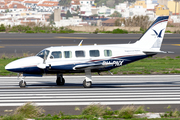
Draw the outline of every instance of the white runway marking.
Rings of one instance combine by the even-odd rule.
[[[18,106],[22,105],[27,102],[33,102],[41,106],[46,106],[69,105],[88,105],[94,103],[100,103],[106,105],[119,105],[154,104],[158,105],[159,104],[180,104],[180,75],[144,75],[140,76],[135,75],[131,76],[93,76],[93,83],[92,88],[87,89],[82,87],[82,82],[84,78],[83,76],[65,76],[66,82],[65,86],[56,86],[55,81],[56,77],[49,76],[41,78],[30,77],[25,79],[27,83],[27,88],[20,89],[18,85],[19,82],[16,77],[0,77],[0,106]]]

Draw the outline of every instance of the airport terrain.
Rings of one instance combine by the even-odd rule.
[[[29,54],[30,55],[34,55],[38,53],[38,52],[47,47],[54,46],[69,46],[73,45],[74,46],[78,45],[81,40],[84,40],[83,45],[104,44],[122,44],[133,43],[138,40],[141,36],[143,34],[30,34],[10,33],[1,33],[0,44],[0,57],[3,55],[16,57],[25,55]],[[159,54],[155,56],[159,56],[163,57],[166,56],[177,57],[175,56],[180,56],[179,45],[180,47],[180,34],[165,34],[161,49],[163,51],[172,51],[176,53],[172,54]]]
[[[92,88],[83,88],[82,84],[83,76],[65,76],[66,82],[65,86],[57,86],[55,82],[56,77],[47,76],[42,78],[26,78],[27,83],[27,87],[23,89],[20,89],[18,83],[19,82],[16,77],[0,77],[0,110],[0,114],[6,114],[3,110],[11,110],[27,102],[33,102],[40,106],[44,108],[47,114],[59,113],[60,110],[66,114],[80,114],[82,109],[87,105],[94,103],[100,103],[104,105],[110,106],[114,110],[118,110],[122,107],[128,105],[144,105],[147,111],[154,112],[163,112],[167,111],[168,104],[169,106],[170,104],[172,109],[179,108],[180,106],[180,83],[179,79],[180,75],[142,75],[138,76],[134,75],[127,75],[125,76],[93,76],[93,83]],[[74,107],[79,107],[81,111],[76,111]]]

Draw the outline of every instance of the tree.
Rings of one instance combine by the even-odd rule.
[[[94,17],[98,17],[100,15],[96,14],[91,15]]]
[[[71,0],[60,0],[59,3],[60,6],[64,6],[67,7],[71,6]]]
[[[117,4],[122,3],[126,0],[115,0],[115,5],[119,5]]]
[[[107,6],[111,8],[114,8],[115,6],[115,0],[108,0],[106,3]]]
[[[106,2],[109,0],[95,0],[95,2],[97,5],[98,6],[102,6],[103,2],[106,6]]]
[[[68,17],[73,17],[69,10],[68,10],[66,15],[66,19],[70,18]]]
[[[102,6],[102,3],[104,3],[104,5],[109,6],[108,4],[110,4],[110,6],[113,6],[114,9],[115,5],[118,5],[120,3],[125,3],[123,2],[128,1],[130,3],[134,2],[133,3],[137,0],[95,0],[96,7],[97,6]],[[112,1],[113,1],[113,2],[112,3]],[[115,1],[115,2],[114,3],[114,1]]]
[[[121,26],[122,24],[120,21],[120,19],[116,19],[115,22],[115,26]]]
[[[122,15],[117,11],[113,11],[115,12],[111,15],[109,16],[112,17],[122,17]]]
[[[175,3],[176,1],[175,8],[175,16],[176,14],[177,4],[178,2],[179,4],[180,0],[174,0]]]

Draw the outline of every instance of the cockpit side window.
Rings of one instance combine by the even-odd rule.
[[[49,54],[49,50],[44,50],[40,52],[36,55],[44,59],[47,59],[47,57]]]
[[[62,58],[62,52],[60,51],[55,51],[51,53],[50,59]]]

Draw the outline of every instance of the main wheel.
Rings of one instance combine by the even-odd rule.
[[[90,88],[92,84],[92,82],[90,81],[86,81],[86,78],[83,82],[84,89],[85,88]]]
[[[26,82],[22,80],[19,82],[19,86],[22,87],[26,87]]]
[[[59,76],[56,81],[56,84],[60,86],[63,86],[65,84],[65,80],[66,79],[62,78],[62,83]]]

